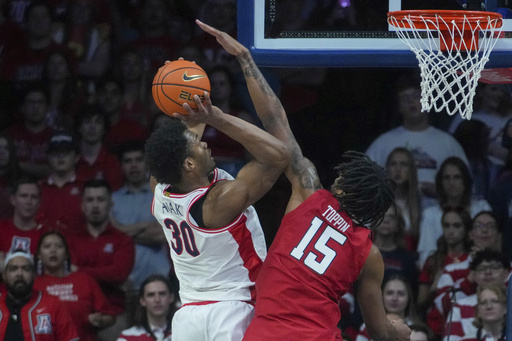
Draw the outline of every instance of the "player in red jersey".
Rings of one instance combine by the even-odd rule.
[[[216,37],[218,42],[239,61],[248,85],[255,82],[261,86],[248,88],[254,91],[264,91],[269,99],[265,104],[268,110],[259,110],[258,115],[267,130],[287,145],[291,161],[285,172],[292,185],[292,193],[283,220],[256,282],[257,295],[255,316],[248,329],[243,340],[251,341],[258,340],[342,340],[341,332],[337,327],[340,317],[338,302],[340,298],[358,280],[357,297],[370,336],[377,340],[409,340],[410,330],[402,320],[389,321],[384,310],[381,289],[384,270],[383,261],[379,251],[370,241],[370,230],[363,225],[377,226],[393,200],[393,182],[385,177],[385,171],[363,154],[351,151],[344,155],[345,162],[337,166],[338,176],[330,191],[322,189],[316,169],[312,163],[304,156],[290,128],[284,109],[255,64],[247,48],[225,33],[199,22],[202,29]]]

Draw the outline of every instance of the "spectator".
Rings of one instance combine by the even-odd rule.
[[[12,140],[4,133],[0,133],[0,202],[5,204],[0,206],[0,220],[5,219],[11,216],[13,212],[13,207],[9,204],[9,199],[12,193],[13,187],[15,183],[21,175],[21,171],[14,144]]]
[[[53,29],[52,8],[48,2],[38,0],[36,1],[31,1],[25,11],[23,21],[27,36],[27,43],[20,47],[7,52],[2,63],[2,69],[0,73],[3,79],[7,80],[11,85],[15,93],[18,92],[31,83],[40,82],[43,77],[43,69],[44,63],[49,53],[60,48],[64,48],[54,40],[53,33]],[[68,50],[69,55],[72,56]]]
[[[419,318],[416,311],[414,295],[410,285],[404,277],[399,275],[389,277],[383,281],[382,288],[382,295],[385,309],[387,314],[393,314],[403,320],[408,325],[420,322]],[[360,332],[354,341],[369,341],[370,339],[369,335],[366,329],[366,325],[363,323],[360,328]]]
[[[435,336],[431,330],[430,330],[426,324],[422,323],[414,323],[416,324],[409,325],[411,332],[410,341],[436,341]]]
[[[75,227],[83,225],[83,220],[80,208],[80,201],[81,187],[83,182],[78,179],[76,173],[76,165],[80,157],[78,146],[75,139],[71,134],[65,132],[61,132],[53,135],[49,141],[48,148],[48,159],[51,170],[51,174],[40,183],[42,200],[40,210],[41,220],[49,227],[63,231],[67,230],[74,231]]]
[[[242,145],[211,126],[206,125],[203,135],[202,140],[207,143],[212,152],[212,156],[215,158],[217,167],[223,169],[235,177],[250,157]],[[208,72],[209,79],[213,90],[211,96],[212,104],[220,108],[223,112],[243,119],[249,122],[254,123],[249,113],[241,109],[241,107],[235,103],[235,81],[229,69],[222,67],[216,67]]]
[[[422,219],[420,225],[420,236],[418,245],[419,261],[420,268],[424,265],[426,259],[431,253],[435,251],[437,239],[442,235],[442,228],[441,224],[442,210],[446,207],[462,207],[466,209],[472,218],[478,213],[484,210],[490,210],[491,208],[488,202],[482,199],[478,200],[472,199],[472,178],[469,170],[464,161],[456,157],[448,157],[442,164],[436,176],[435,180],[436,190],[438,198],[438,204],[425,209],[422,215]]]
[[[117,67],[117,73],[120,80],[123,84],[124,93],[122,101],[122,107],[121,112],[124,117],[137,122],[146,127],[149,126],[152,112],[148,109],[154,101],[151,95],[151,86],[154,75],[149,69],[149,65],[145,64],[141,52],[134,48],[125,48],[120,54],[115,64]]]
[[[489,145],[489,137],[490,129],[482,121],[475,120],[461,122],[455,131],[454,136],[463,148],[468,159],[473,180],[473,198],[478,200],[486,198],[491,188],[496,182],[501,166],[496,163],[490,158],[488,153]]]
[[[122,287],[133,267],[135,253],[133,241],[128,235],[115,229],[109,221],[109,213],[112,206],[110,185],[104,179],[91,179],[83,185],[81,209],[85,218],[85,229],[75,225],[76,231],[68,238],[71,254],[71,258],[75,266],[72,270],[81,271],[91,275],[98,283],[117,315],[117,319],[114,325],[99,332],[99,340],[113,340],[127,325],[125,306],[125,297]]]
[[[98,103],[107,115],[109,128],[104,140],[105,146],[112,152],[116,152],[116,148],[122,143],[131,139],[136,139],[145,140],[148,136],[147,129],[143,127],[137,122],[125,117],[122,111],[124,91],[122,83],[118,80],[114,78],[107,77],[98,82],[97,87],[97,97]]]
[[[492,285],[488,287],[479,288],[477,295],[476,315],[473,324],[477,329],[476,334],[466,334],[462,340],[469,341],[490,340],[504,341],[506,338],[506,326],[507,298],[505,288],[501,285]]]
[[[491,250],[483,250],[476,253],[470,265],[470,272],[466,280],[460,283],[456,288],[461,290],[454,290],[453,293],[447,292],[436,299],[436,307],[443,311],[446,323],[444,327],[444,340],[449,339],[455,341],[459,341],[466,335],[476,335],[476,327],[471,323],[475,316],[475,308],[477,304],[477,294],[478,290],[494,285],[504,285],[508,280],[510,273],[510,263],[506,257],[500,252]]]
[[[149,174],[145,160],[144,141],[133,140],[126,142],[120,146],[119,157],[125,181],[124,186],[112,194],[111,223],[117,228],[132,237],[135,244],[135,263],[132,271],[129,276],[129,282],[127,296],[127,300],[133,312],[139,295],[140,288],[143,282],[149,275],[154,274],[168,275],[171,268],[169,248],[161,226],[152,214],[153,193],[149,183]]]
[[[102,292],[96,281],[89,275],[79,271],[71,272],[71,260],[67,243],[63,235],[56,231],[48,231],[42,235],[39,241],[35,255],[35,262],[37,274],[34,287],[50,295],[58,297],[62,304],[66,308],[76,327],[81,341],[96,341],[96,331],[109,326],[115,323],[115,317],[107,299]]]
[[[453,263],[459,264],[468,258],[471,244],[469,237],[471,226],[471,219],[467,211],[461,208],[447,207],[443,212],[441,223],[443,230],[443,234],[437,241],[437,250],[427,258],[419,276],[419,287],[417,304],[420,312],[427,313],[438,291],[438,282],[445,266]]]
[[[19,122],[7,129],[7,134],[13,141],[22,170],[29,175],[39,178],[45,177],[49,174],[50,170],[47,163],[47,154],[48,142],[54,131],[47,123],[46,118],[48,111],[48,95],[42,83],[32,86],[26,90],[22,97],[22,101],[20,107],[20,112],[23,120]]]
[[[404,147],[410,150],[414,157],[418,172],[418,179],[422,194],[431,204],[435,204],[435,178],[440,169],[441,164],[449,157],[458,157],[467,165],[469,164],[462,148],[453,136],[432,126],[429,122],[429,114],[421,111],[421,97],[420,82],[414,79],[397,79],[395,91],[398,111],[401,116],[402,122],[400,126],[382,134],[373,141],[366,152],[369,156],[379,164],[384,166],[388,155],[395,147]],[[440,231],[433,241],[434,245]]]
[[[22,177],[13,184],[13,191],[10,198],[10,202],[14,209],[13,215],[8,219],[0,221],[0,270],[3,266],[3,262],[1,261],[6,254],[15,250],[22,250],[31,254],[35,253],[37,244],[41,235],[45,232],[46,228],[35,220],[41,201],[41,190],[36,180],[26,177]]]
[[[417,291],[417,282],[418,274],[416,264],[416,256],[405,248],[404,229],[404,220],[401,212],[398,207],[390,207],[385,214],[381,223],[373,230],[374,234],[373,241],[374,245],[380,250],[384,263],[384,282],[389,277],[396,275],[402,275],[411,287],[415,295]]]
[[[107,180],[113,190],[119,189],[123,183],[121,168],[119,161],[115,154],[109,151],[104,144],[104,137],[108,129],[108,119],[100,106],[96,105],[88,105],[81,108],[78,113],[77,122],[80,150],[80,156],[76,168],[77,179],[84,182],[92,178]]]
[[[46,85],[49,96],[49,102],[48,113],[46,119],[49,126],[57,130],[68,130],[72,129],[78,108],[86,103],[86,94],[82,83],[78,80],[76,71],[71,63],[69,56],[61,49],[50,52],[44,63],[43,77],[43,81]]]
[[[416,251],[419,232],[419,226],[421,214],[421,196],[418,185],[417,170],[413,156],[408,149],[401,147],[396,147],[389,155],[386,162],[386,168],[390,177],[397,185],[394,192],[395,196],[395,204],[399,207],[403,213],[405,238],[408,251]]]
[[[116,341],[150,341],[154,340],[165,341],[171,341],[171,323],[174,312],[173,304],[174,296],[169,280],[165,276],[159,275],[151,275],[144,280],[139,290],[139,303],[137,308],[134,326],[128,329],[124,330]]]
[[[511,107],[512,99],[510,92],[510,88],[505,84],[491,84],[479,83],[476,92],[476,96],[473,104],[475,109],[471,121],[479,121],[484,123],[489,129],[489,148],[486,152],[490,159],[495,163],[499,165],[503,165],[506,159],[507,153],[507,149],[501,145],[501,141],[503,134],[503,128],[512,115]],[[462,121],[462,117],[456,116],[453,120],[450,126],[450,131],[453,135]]]
[[[135,48],[143,55],[144,64],[149,66],[149,74],[155,74],[160,67],[164,65],[165,61],[175,56],[181,44],[178,40],[169,35],[169,22],[171,15],[168,2],[163,0],[142,0],[138,9],[137,26],[138,36],[134,39],[126,43],[121,47]]]
[[[33,289],[35,270],[33,259],[31,255],[23,251],[16,250],[8,255],[7,253],[3,275],[3,279],[7,290],[5,294],[0,295],[0,337],[4,340],[27,340],[42,341],[46,340],[75,341],[79,340],[79,336],[73,323],[67,311],[60,303],[58,299],[40,291]]]

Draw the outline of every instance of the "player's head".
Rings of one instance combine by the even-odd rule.
[[[209,152],[205,147],[206,145],[199,141],[198,136],[193,133],[179,120],[173,119],[166,124],[155,131],[145,143],[146,157],[151,174],[158,182],[173,185],[177,184],[181,182],[186,171],[192,171],[202,173],[206,176],[214,169],[215,164]],[[193,164],[194,169],[191,169],[191,164]]]
[[[380,224],[389,206],[393,203],[394,197],[393,193],[395,186],[394,182],[387,177],[385,169],[378,165],[365,154],[353,151],[344,153],[342,163],[335,168],[337,172],[337,178],[332,186],[331,191],[340,203],[340,208],[346,212],[350,218],[354,220],[359,224],[368,226],[371,228]]]

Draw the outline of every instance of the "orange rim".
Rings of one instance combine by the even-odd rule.
[[[464,25],[475,22],[480,22],[480,25],[490,23],[488,22],[496,21],[496,28],[501,27],[503,23],[501,14],[494,12],[475,11],[453,10],[404,10],[398,11],[388,12],[388,23],[394,26],[405,28],[411,28],[407,21],[402,19],[406,18],[415,24],[415,28],[420,29],[438,29],[443,30],[443,28],[434,24],[437,17],[442,18],[447,24],[451,23],[460,28]],[[431,25],[426,26],[429,21],[432,21]],[[396,21],[390,20],[395,19]]]

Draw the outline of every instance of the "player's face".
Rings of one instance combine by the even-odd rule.
[[[134,151],[128,152],[123,154],[121,166],[122,171],[128,183],[132,184],[137,185],[147,182],[148,179],[147,174],[147,169],[145,161],[144,154],[142,151]]]
[[[10,157],[10,152],[8,146],[8,141],[4,138],[0,138],[0,169],[4,167],[8,166]]]
[[[40,192],[38,186],[35,184],[22,184],[18,186],[17,191],[11,197],[11,203],[15,210],[16,215],[23,219],[30,219],[35,217],[40,205]]]
[[[442,222],[443,234],[446,241],[449,246],[456,245],[463,242],[465,234],[464,224],[462,219],[458,213],[454,212],[447,212],[443,217]]]
[[[101,142],[102,139],[105,133],[105,124],[104,119],[100,116],[93,116],[83,121],[80,127],[80,133],[82,140],[89,144],[95,144]]]
[[[188,130],[185,131],[185,135],[189,142],[189,150],[190,158],[192,158],[197,166],[200,173],[208,174],[212,172],[215,167],[215,161],[211,155],[211,151],[208,147],[206,142],[200,141],[199,137],[195,134]]]
[[[478,297],[477,312],[477,316],[481,318],[483,322],[491,323],[496,322],[503,321],[505,317],[506,313],[506,301],[498,297],[497,293],[490,289],[483,289]]]
[[[383,295],[384,305],[387,312],[394,313],[404,316],[405,310],[407,306],[409,300],[407,289],[404,283],[400,280],[392,280],[388,281],[383,290]]]
[[[64,266],[64,263],[67,257],[65,246],[63,241],[60,236],[53,234],[45,236],[41,243],[39,253],[39,257],[45,269],[47,269],[53,272],[54,271],[62,270]]]
[[[109,216],[109,211],[112,205],[111,202],[111,197],[107,189],[103,187],[99,187],[95,188],[85,188],[82,197],[82,211],[85,217],[88,224],[95,226],[100,226],[108,220]]]
[[[148,314],[154,317],[163,317],[167,315],[174,300],[174,296],[169,290],[165,283],[158,281],[154,281],[147,284],[144,289],[144,294],[140,301],[141,306],[145,307]]]
[[[69,151],[70,150],[64,150],[62,151],[53,151],[50,153],[48,153],[48,163],[53,172],[58,173],[66,173],[71,172],[75,170],[75,166],[79,158],[73,150]]]
[[[409,161],[406,154],[398,152],[395,152],[390,158],[387,166],[388,170],[389,176],[397,185],[401,185],[407,182],[410,169]]]
[[[482,249],[487,248],[495,248],[499,245],[501,233],[499,232],[497,222],[495,218],[488,214],[481,214],[474,220],[469,236],[475,246]]]
[[[458,167],[454,165],[446,165],[444,168],[442,178],[442,185],[447,197],[453,200],[459,200],[462,198],[464,191],[464,184],[462,174]]]
[[[24,257],[19,256],[14,258],[10,260],[6,268],[3,276],[5,284],[10,293],[16,298],[24,298],[31,292],[33,284],[35,277],[34,268],[30,261]]]

